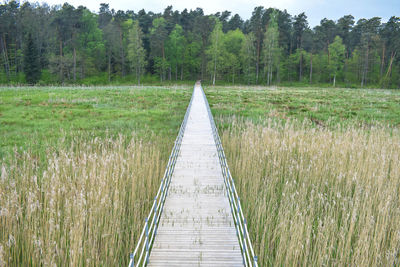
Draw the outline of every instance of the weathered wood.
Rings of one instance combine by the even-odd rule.
[[[194,96],[183,138],[179,156],[176,163],[169,190],[149,260],[149,266],[243,266],[243,260],[227,196],[219,160],[205,101],[200,87],[196,86],[193,92]]]

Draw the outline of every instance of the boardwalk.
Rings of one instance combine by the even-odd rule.
[[[194,88],[192,104],[183,137],[179,155],[177,159],[166,199],[149,259],[148,266],[243,266],[243,259],[225,187],[218,155],[206,104],[201,87],[198,83]]]

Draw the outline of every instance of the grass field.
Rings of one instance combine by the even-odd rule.
[[[206,87],[205,91],[218,124],[230,166],[239,190],[252,236],[261,265],[365,265],[399,265],[400,237],[399,167],[400,155],[400,90],[382,90],[322,89],[318,88]],[[191,95],[191,86],[174,87],[0,88],[0,250],[0,265],[68,265],[113,266],[126,265],[147,211],[157,188],[171,148]]]
[[[46,143],[57,143],[60,137],[85,136],[95,136],[100,137],[108,135],[114,136],[120,134],[127,136],[131,136],[133,132],[143,138],[147,138],[153,135],[166,137],[169,142],[173,141],[176,135],[191,95],[190,86],[166,87],[91,87],[85,88],[73,87],[69,88],[63,87],[54,87],[32,88],[28,87],[16,88],[0,88],[0,158],[15,147],[25,149],[30,148],[36,151],[40,151]]]
[[[254,122],[261,122],[268,118],[274,118],[283,121],[290,119],[296,119],[302,122],[305,118],[312,121],[314,125],[325,126],[350,125],[350,126],[363,124],[368,125],[379,123],[388,124],[396,127],[400,126],[400,90],[341,89],[325,88],[298,88],[234,87],[207,87],[205,90],[213,112],[217,118],[234,116],[252,120]]]

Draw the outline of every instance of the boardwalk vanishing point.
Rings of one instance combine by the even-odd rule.
[[[168,164],[166,172],[149,216],[135,251],[131,256],[130,266],[257,266],[257,257],[255,257],[247,231],[246,221],[241,210],[240,203],[233,181],[226,163],[225,157],[208,103],[200,83],[198,81],[194,88],[192,98],[188,108]]]

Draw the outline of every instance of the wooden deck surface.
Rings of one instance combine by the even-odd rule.
[[[243,261],[224,183],[219,160],[206,105],[200,85],[196,85],[193,94],[193,99],[179,155],[176,163],[169,190],[149,260],[149,266],[243,266]]]

